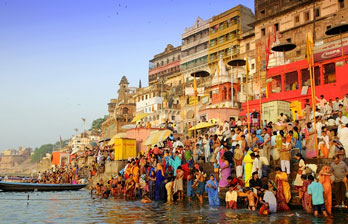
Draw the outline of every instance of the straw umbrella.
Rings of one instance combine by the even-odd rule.
[[[338,35],[339,33],[340,37],[341,47],[341,52],[342,56],[344,55],[343,48],[342,38],[342,34],[348,32],[348,24],[340,24],[335,26],[334,26],[328,29],[325,33],[327,35]]]

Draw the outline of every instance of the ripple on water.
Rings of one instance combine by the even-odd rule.
[[[216,208],[210,208],[207,204],[200,206],[197,202],[189,203],[165,203],[155,202],[148,204],[143,204],[138,201],[125,201],[121,199],[108,199],[92,198],[86,190],[71,192],[35,192],[29,193],[30,197],[30,201],[26,201],[28,193],[24,193],[0,192],[0,210],[2,214],[0,223],[235,223],[239,224],[262,223],[290,224],[295,223],[303,224],[312,223],[348,223],[348,217],[347,213],[339,213],[331,220],[326,220],[322,218],[315,218],[311,215],[305,214],[300,211],[283,213],[277,213],[267,217],[261,217],[255,212],[251,212],[245,209],[233,210],[228,210],[222,207]]]

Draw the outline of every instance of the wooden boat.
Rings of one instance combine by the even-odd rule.
[[[8,182],[0,181],[0,190],[7,191],[59,191],[74,190],[78,190],[83,188],[87,186],[87,184],[46,184],[28,183],[24,183]]]

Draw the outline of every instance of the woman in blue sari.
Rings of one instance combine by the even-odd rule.
[[[158,163],[157,166],[156,176],[155,191],[155,200],[160,200],[161,197],[160,196],[162,192],[161,191],[161,186],[164,180],[164,173],[163,168],[161,163]]]
[[[205,188],[206,192],[208,193],[209,205],[212,206],[219,206],[220,204],[218,188],[218,182],[213,174],[211,174],[210,178],[207,182]]]

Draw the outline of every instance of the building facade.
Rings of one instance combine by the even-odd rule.
[[[148,75],[149,79],[149,85],[151,85],[157,82],[164,82],[164,81],[180,75],[180,70],[181,50],[181,46],[176,47],[172,47],[174,46],[170,44],[169,43],[163,52],[154,56],[154,58],[150,60],[149,65],[149,71]]]
[[[129,124],[133,117],[136,110],[136,104],[134,98],[137,88],[133,87],[129,87],[129,83],[126,77],[124,75],[119,83],[118,98],[116,99],[110,99],[110,102],[108,104],[108,111],[109,113],[106,120],[102,125],[102,133],[103,137],[107,137],[109,138],[122,131],[123,131],[122,126]]]
[[[182,38],[181,55],[181,72],[186,82],[192,78],[191,73],[202,70],[205,71],[210,72],[208,65],[208,52],[209,30],[209,23],[212,19],[204,20],[198,16],[193,26],[185,29],[184,34],[180,37]]]
[[[217,65],[221,57],[225,65],[227,65],[227,62],[233,58],[237,58],[239,56],[240,34],[247,31],[253,29],[249,24],[255,21],[254,15],[250,9],[241,5],[235,7],[216,16],[214,16],[209,24],[209,37],[208,60],[208,64],[210,68],[211,73],[218,73],[219,66]]]

